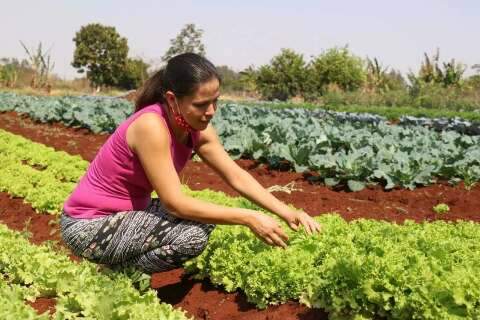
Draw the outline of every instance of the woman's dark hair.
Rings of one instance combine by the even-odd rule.
[[[167,65],[159,70],[144,83],[136,100],[135,105],[135,112],[136,112],[147,106],[160,102],[165,103],[164,94],[170,90],[179,98],[192,95],[201,84],[215,78],[222,81],[214,65],[207,59],[195,53],[185,53],[173,57],[167,61]]]

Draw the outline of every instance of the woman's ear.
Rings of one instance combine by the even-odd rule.
[[[165,94],[164,96],[167,103],[167,107],[171,107],[170,108],[175,104],[175,99],[176,99],[175,95],[172,91],[168,90]]]

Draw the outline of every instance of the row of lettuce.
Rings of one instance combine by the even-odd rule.
[[[142,293],[135,289],[130,277],[121,273],[100,273],[97,266],[85,261],[78,264],[71,261],[66,254],[59,253],[47,246],[33,246],[21,234],[9,230],[0,224],[0,273],[2,274],[0,299],[15,299],[18,308],[12,309],[13,305],[6,307],[0,307],[0,319],[45,319],[46,315],[39,316],[31,312],[29,307],[21,304],[25,299],[33,301],[38,297],[56,297],[56,309],[53,319],[75,319],[79,318],[100,319],[169,319],[173,320],[188,319],[182,310],[174,310],[171,305],[159,302],[153,289]],[[0,135],[0,160],[2,164],[0,171],[0,191],[7,192],[13,196],[21,197],[40,213],[59,214],[63,203],[87,168],[88,163],[77,156],[71,156],[64,152],[57,152],[53,149],[1,130]]]
[[[155,292],[151,289],[141,292],[135,288],[128,276],[120,272],[99,272],[97,265],[85,261],[78,263],[72,262],[66,254],[58,252],[46,245],[37,246],[30,243],[22,234],[10,230],[5,226],[0,224],[0,272],[2,276],[0,283],[0,300],[10,297],[15,299],[14,303],[19,307],[12,310],[11,302],[1,304],[0,313],[2,319],[47,319],[47,314],[37,316],[26,306],[21,306],[24,300],[33,301],[38,297],[54,297],[56,301],[55,313],[51,318],[58,319],[161,319],[176,320],[187,319],[185,313],[165,303],[159,303]]]
[[[327,214],[316,218],[323,226],[321,233],[312,236],[290,230],[283,224],[290,237],[288,248],[284,250],[267,246],[253,235],[248,228],[241,226],[218,226],[212,234],[208,246],[200,256],[185,263],[186,270],[199,278],[206,278],[229,291],[241,289],[250,301],[260,308],[294,299],[313,307],[325,308],[333,319],[354,319],[380,316],[390,319],[459,319],[480,317],[480,255],[480,226],[472,222],[439,222],[416,224],[409,221],[402,225],[370,220],[360,220],[348,223],[337,215]],[[11,233],[5,232],[9,235],[0,240],[1,266],[9,265],[5,261],[13,261],[12,256],[24,262],[11,262],[15,267],[3,267],[2,273],[12,275],[9,283],[18,284],[37,282],[26,294],[54,294],[58,296],[80,293],[80,297],[59,299],[58,312],[89,312],[90,305],[97,314],[106,309],[112,309],[122,315],[148,310],[125,307],[128,302],[111,305],[117,301],[133,301],[122,294],[111,296],[117,290],[95,278],[91,283],[97,291],[96,283],[109,288],[93,295],[103,298],[87,302],[92,295],[85,294],[85,289],[72,290],[77,284],[68,281],[78,281],[80,276],[61,264],[56,265],[47,258],[49,250],[34,246],[35,250],[45,250],[39,257],[38,264],[31,264],[36,253],[29,251],[29,246]],[[49,159],[64,160],[64,170],[76,171],[88,165],[85,161],[32,142],[28,147],[28,140],[2,132],[0,141],[9,135],[10,144],[15,145],[14,139],[22,140],[8,151],[18,164],[49,175],[50,179],[60,184],[69,174],[51,173],[47,167],[55,165]],[[221,193],[207,190],[192,191],[185,188],[184,192],[193,197],[228,206],[260,209],[245,199],[228,197]],[[75,267],[87,269],[80,274],[93,272],[92,266],[85,262]],[[10,193],[17,181],[11,180],[11,188],[5,184],[1,189]],[[33,153],[39,153],[43,147],[44,157],[35,159]],[[43,189],[43,183],[29,188]],[[83,286],[91,281],[81,280]],[[25,149],[34,150],[30,155]],[[99,302],[106,301],[107,307]],[[59,200],[57,208],[62,206]]]
[[[213,123],[226,150],[233,158],[247,157],[266,162],[273,168],[284,165],[285,160],[297,173],[308,170],[319,173],[317,179],[329,186],[347,186],[353,191],[361,190],[369,184],[381,184],[387,189],[399,187],[412,189],[419,185],[428,185],[442,179],[454,183],[464,181],[467,188],[480,180],[480,135],[469,135],[450,130],[433,130],[419,125],[409,126],[391,125],[379,116],[335,113],[323,110],[257,108],[228,104],[219,108]],[[4,93],[0,98],[0,106],[8,106],[43,122],[61,121],[68,125],[87,127],[95,132],[102,131],[110,132],[132,112],[132,106],[128,101],[111,98],[81,97],[68,97],[58,98],[19,96]],[[456,119],[446,120],[437,119],[443,126]],[[421,121],[407,118],[409,122]]]
[[[3,307],[0,307],[0,319],[10,319],[39,320],[46,320],[50,318],[45,314],[39,315],[35,310],[24,302],[23,287],[16,285],[10,285],[3,281],[0,281],[0,305]]]

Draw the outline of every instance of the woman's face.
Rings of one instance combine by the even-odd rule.
[[[171,96],[166,98],[176,112],[180,111],[180,112],[188,123],[196,130],[202,130],[206,129],[216,110],[217,106],[217,102],[220,95],[219,89],[220,85],[218,79],[212,77],[212,79],[201,84],[193,95],[184,97],[179,99]],[[178,103],[178,109],[176,108]]]

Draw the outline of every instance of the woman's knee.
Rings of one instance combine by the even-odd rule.
[[[191,258],[200,255],[204,250],[208,243],[209,237],[215,226],[216,225],[207,224],[193,223],[183,230],[182,234],[177,237],[173,243],[171,243],[171,247],[176,251],[181,254],[185,255],[186,258]]]

